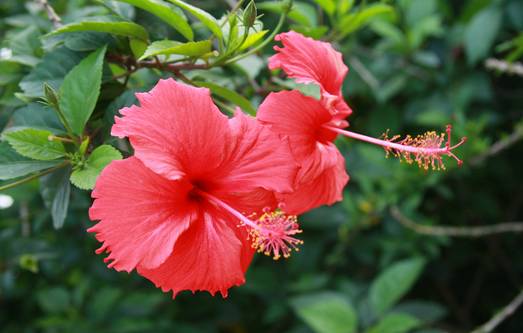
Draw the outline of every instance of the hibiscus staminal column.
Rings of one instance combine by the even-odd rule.
[[[402,139],[399,135],[395,135],[389,138],[387,132],[382,135],[382,139],[371,137],[350,131],[327,125],[324,127],[338,134],[355,139],[381,146],[385,149],[387,157],[391,155],[405,161],[410,164],[416,162],[420,168],[427,170],[431,168],[434,170],[445,170],[445,166],[442,159],[444,155],[454,158],[460,167],[463,163],[452,151],[467,141],[465,136],[456,145],[451,145],[451,137],[452,125],[447,125],[445,133],[438,133],[434,131],[430,131],[415,137],[408,135]]]
[[[297,216],[293,215],[288,215],[280,210],[271,211],[268,207],[263,210],[263,214],[255,220],[251,219],[257,215],[252,215],[250,219],[220,199],[210,194],[200,190],[195,190],[197,194],[207,199],[218,207],[238,218],[240,222],[239,227],[244,227],[248,228],[250,239],[252,243],[252,247],[260,253],[263,253],[268,256],[273,256],[274,261],[282,257],[286,258],[290,257],[292,250],[299,251],[298,245],[303,244],[303,241],[296,238],[293,236],[302,232],[297,221]]]

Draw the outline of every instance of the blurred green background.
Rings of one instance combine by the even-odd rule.
[[[488,320],[519,293],[523,285],[523,256],[521,234],[507,233],[476,238],[444,237],[420,234],[398,222],[406,217],[421,225],[469,227],[523,221],[523,73],[517,73],[517,62],[523,53],[523,2],[519,0],[412,0],[382,1],[319,0],[296,2],[282,30],[293,29],[314,37],[329,40],[342,52],[350,71],[344,86],[344,95],[354,111],[349,120],[353,131],[378,136],[389,128],[392,133],[418,134],[430,129],[443,130],[448,122],[454,125],[455,137],[468,136],[468,141],[457,153],[465,162],[460,169],[449,159],[446,172],[427,172],[385,157],[382,149],[340,138],[337,143],[346,158],[350,180],[342,203],[318,209],[302,216],[304,246],[288,260],[273,261],[270,257],[257,256],[249,269],[245,285],[231,289],[227,299],[183,292],[174,300],[135,273],[118,273],[105,267],[101,256],[93,254],[98,244],[86,230],[91,224],[86,213],[91,202],[88,192],[72,187],[68,214],[63,227],[56,230],[42,198],[38,179],[0,194],[0,332],[116,332],[338,333],[469,332]],[[8,126],[19,109],[27,106],[19,82],[33,71],[37,63],[58,61],[49,54],[40,37],[53,29],[38,1],[0,1],[0,129]],[[233,65],[202,71],[186,71],[190,78],[202,78],[240,93],[256,106],[269,91],[295,86],[281,74],[268,72],[267,61],[273,50],[269,47]],[[126,85],[105,82],[93,119],[107,140],[111,118],[120,107],[134,103],[133,92],[148,90],[164,73],[146,69],[133,73]],[[170,27],[144,11],[112,1],[104,1],[130,19],[145,26],[154,40],[179,37]],[[108,12],[100,1],[49,1],[66,24]],[[283,8],[279,1],[255,1],[266,29],[273,30]],[[236,1],[189,1],[217,17],[224,15]],[[523,332],[523,310],[504,321],[494,332]],[[77,36],[65,44],[75,55],[92,49],[88,41]],[[117,45],[121,42],[105,34],[106,41]],[[203,26],[192,19],[196,31]],[[390,213],[395,206],[400,215]]]

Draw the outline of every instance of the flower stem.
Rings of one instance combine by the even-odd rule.
[[[64,161],[64,162],[56,166],[43,171],[44,172],[37,173],[27,177],[8,184],[1,186],[0,187],[0,191],[6,190],[17,186],[28,182],[35,179],[53,172],[69,164],[69,161]]]
[[[50,135],[48,138],[49,141],[59,141],[69,143],[75,143],[77,142],[71,139],[57,136],[53,135]]]
[[[243,53],[227,60],[224,62],[224,66],[229,64],[234,63],[248,56],[257,52],[264,47],[274,39],[275,35],[279,32],[283,25],[289,13],[292,8],[292,1],[290,1],[287,8],[283,12],[280,16],[279,20],[276,26],[271,33],[264,41],[254,48],[245,53]]]

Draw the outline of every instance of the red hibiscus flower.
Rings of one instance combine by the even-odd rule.
[[[294,192],[278,195],[285,205],[285,211],[294,214],[300,214],[308,210],[326,204],[330,205],[342,199],[342,191],[349,179],[345,169],[345,160],[333,142],[338,134],[323,126],[336,126],[337,121],[332,113],[327,110],[320,102],[311,97],[304,96],[299,91],[284,91],[269,94],[260,107],[257,114],[257,118],[260,122],[269,126],[272,130],[281,135],[289,138],[292,151],[301,168],[298,173],[296,189]]]
[[[279,137],[253,119],[239,112],[230,120],[213,105],[208,89],[190,87],[171,80],[162,80],[148,93],[137,94],[140,105],[120,110],[122,117],[117,119],[111,134],[120,137],[128,137],[135,150],[135,156],[124,160],[112,162],[100,175],[92,195],[95,200],[89,212],[91,219],[100,221],[89,229],[103,245],[96,253],[109,252],[105,260],[113,269],[129,272],[136,268],[139,274],[149,279],[164,291],[172,291],[174,295],[183,290],[205,290],[214,295],[218,290],[225,298],[230,287],[244,283],[244,275],[256,249],[277,258],[281,255],[288,256],[291,249],[302,242],[293,237],[299,230],[295,217],[286,215],[278,210],[274,192],[287,192],[293,190],[297,167],[288,147]]]
[[[341,54],[333,49],[329,43],[317,41],[290,30],[276,36],[276,41],[281,41],[284,47],[274,46],[277,53],[269,59],[269,69],[281,68],[290,77],[295,79],[298,83],[315,84],[320,87],[321,95],[320,101],[304,96],[296,90],[269,94],[258,110],[257,119],[263,123],[268,125],[278,134],[289,137],[291,148],[301,168],[298,175],[296,191],[280,195],[287,211],[296,215],[325,204],[330,205],[342,199],[342,191],[349,179],[345,169],[345,160],[333,143],[337,134],[324,126],[343,128],[349,125],[345,119],[352,111],[345,102],[342,95],[341,88],[348,69],[343,62]]]
[[[330,205],[342,199],[343,189],[349,179],[345,169],[345,160],[332,142],[340,135],[381,146],[385,149],[386,153],[404,160],[408,163],[417,163],[421,168],[445,169],[441,156],[446,155],[453,158],[461,165],[461,160],[451,152],[464,143],[466,138],[451,146],[451,128],[449,124],[445,133],[437,133],[433,131],[414,137],[408,136],[401,140],[399,136],[389,137],[385,134],[382,140],[345,130],[349,123],[345,119],[352,112],[343,99],[341,87],[348,70],[342,59],[342,55],[333,49],[330,44],[314,40],[292,31],[277,36],[276,40],[281,41],[284,47],[275,47],[277,54],[270,58],[269,65],[270,69],[281,68],[290,77],[301,83],[313,83],[320,87],[321,94],[320,102],[297,91],[287,91],[269,94],[258,110],[257,119],[283,137],[288,137],[291,144],[291,149],[301,168],[298,173],[296,189],[293,193],[280,194],[280,198],[285,204],[286,211],[295,214],[299,214],[311,209],[325,204]]]

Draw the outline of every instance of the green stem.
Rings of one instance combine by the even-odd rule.
[[[75,143],[75,141],[71,139],[57,136],[51,135],[47,138],[51,141],[59,141],[69,143]]]
[[[69,137],[73,138],[73,140],[75,144],[77,144],[77,140],[74,140],[75,139],[77,138],[74,134],[72,129],[69,124],[65,116],[58,105],[56,105],[53,109],[56,111],[58,116],[60,120],[64,126],[69,136]]]
[[[243,3],[244,0],[239,0],[236,4],[231,10],[227,16],[224,20],[220,25],[220,28],[223,28],[224,25],[236,11],[240,8]]]
[[[514,314],[523,303],[523,288],[513,300],[498,312],[487,322],[470,333],[489,333],[494,331],[498,325],[499,325],[509,317]]]
[[[69,164],[69,161],[64,161],[64,162],[56,166],[38,173],[34,174],[30,176],[16,181],[2,186],[0,186],[0,191],[6,190],[14,187],[28,182],[35,179],[53,172],[59,169],[64,167]]]
[[[233,49],[228,51],[216,60],[212,65],[213,66],[218,66],[226,62],[227,62],[227,57],[234,54],[240,47],[244,44],[248,37],[250,28],[248,27],[247,26],[241,42]]]
[[[475,238],[505,233],[523,233],[523,222],[509,222],[483,226],[431,226],[418,224],[407,217],[396,207],[392,207],[390,211],[392,216],[401,224],[417,233],[432,236],[438,236],[470,238]]]
[[[224,62],[224,65],[227,65],[233,63],[242,59],[257,52],[271,42],[282,27],[288,14],[292,8],[292,1],[290,1],[288,7],[281,15],[277,25],[271,34],[261,43],[256,47],[245,53],[239,55],[235,57],[231,58]]]

